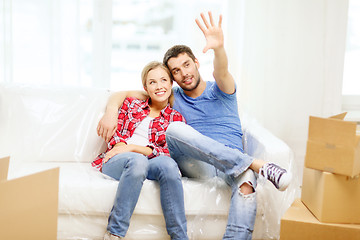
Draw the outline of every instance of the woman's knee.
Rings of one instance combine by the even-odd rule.
[[[178,168],[176,163],[173,158],[166,156],[160,156],[151,160],[153,165],[157,168],[162,169],[162,171],[167,170],[177,169]]]
[[[177,164],[172,158],[165,156],[161,156],[159,157],[153,159],[153,160],[150,164],[150,168],[154,171],[159,172],[159,173],[167,176],[173,178],[180,178],[180,172]]]
[[[131,174],[144,175],[146,175],[148,167],[148,158],[145,156],[141,154],[135,153],[130,153],[127,157],[127,162],[124,168],[131,172]]]

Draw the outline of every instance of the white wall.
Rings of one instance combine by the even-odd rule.
[[[267,128],[283,140],[294,150],[298,172],[296,174],[299,185],[301,184],[302,170],[306,147],[309,115],[328,116],[341,112],[341,92],[346,30],[348,0],[244,0],[240,12],[244,13],[242,20],[243,30],[243,41],[240,47],[243,58],[238,63],[241,69],[238,94],[241,110],[249,113],[254,116]]]

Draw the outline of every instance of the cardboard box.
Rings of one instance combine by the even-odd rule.
[[[360,223],[360,178],[352,178],[345,176],[307,168],[304,168],[301,199],[311,212],[316,216],[319,221],[329,223]]]
[[[290,208],[289,208],[281,219],[280,236],[280,240],[360,240],[360,225],[350,224],[331,224],[323,223],[319,222],[300,200],[301,199],[296,199]]]
[[[9,163],[9,157],[4,158],[0,158],[0,239],[18,240],[22,239],[35,240],[57,240],[58,195],[59,183],[59,168],[53,169],[27,176],[11,180],[7,180],[7,174]]]
[[[305,167],[321,170],[353,177],[360,174],[360,136],[356,134],[356,130],[357,126],[355,122],[344,121],[345,113],[328,118],[323,118],[310,116],[308,137],[305,161]]]
[[[9,160],[10,158],[8,157],[4,157],[6,158],[0,158],[0,182],[5,181],[7,180],[9,164]]]

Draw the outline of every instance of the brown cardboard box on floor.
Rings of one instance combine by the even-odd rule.
[[[59,174],[59,168],[52,169],[38,173],[15,179],[7,180],[7,174],[9,163],[9,157],[4,158],[0,158],[0,239],[3,240],[55,240],[57,239],[57,226],[58,204]]]
[[[300,199],[296,199],[290,208],[285,213],[281,220],[280,236],[280,240],[360,240],[360,225],[352,224],[332,224],[322,223],[317,220],[314,216],[306,207],[301,201]]]
[[[346,113],[344,113],[328,118],[314,117],[310,115],[307,146],[305,160],[305,167],[321,170],[353,177],[360,174],[360,136],[356,134],[356,122],[343,121]]]
[[[0,182],[8,180],[7,179],[9,164],[9,157],[4,157],[6,158],[0,158]]]
[[[351,178],[346,176],[330,173],[308,168],[304,168],[301,199],[309,209],[321,222],[334,223],[353,223],[360,224],[360,178]]]

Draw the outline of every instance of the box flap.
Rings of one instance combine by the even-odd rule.
[[[57,240],[57,234],[58,201],[59,181],[59,168],[54,168],[46,171],[7,181],[0,182],[0,226],[7,226],[0,231],[0,239],[36,239]]]
[[[309,121],[309,130],[308,135],[309,139],[326,143],[326,144],[356,146],[356,122],[352,122],[331,118],[325,118],[310,116]]]
[[[9,164],[10,157],[8,156],[9,157],[0,158],[0,181],[2,181],[7,180]]]
[[[345,112],[340,114],[339,114],[329,117],[330,118],[342,120],[344,120],[345,116],[346,116],[347,112]]]

